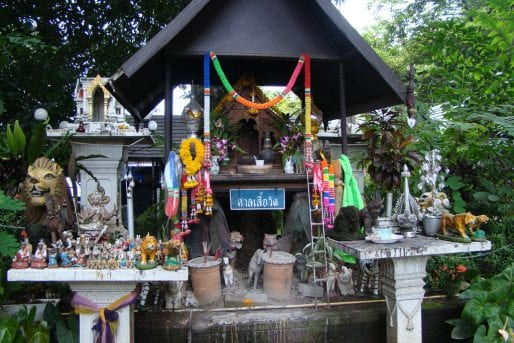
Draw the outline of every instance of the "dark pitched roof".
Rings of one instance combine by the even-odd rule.
[[[352,115],[395,104],[403,103],[405,98],[405,85],[372,49],[328,0],[193,0],[179,15],[122,65],[118,72],[110,78],[107,86],[114,95],[136,118],[141,119],[164,97],[164,85],[168,63],[173,84],[188,83],[203,84],[203,53],[212,50],[217,54],[229,80],[233,82],[244,73],[253,74],[259,85],[286,85],[298,58],[304,52],[311,56],[313,100],[329,119],[340,117],[340,92],[339,62],[343,63],[347,114]],[[295,86],[296,94],[303,94],[303,78],[301,75]],[[215,73],[211,70],[211,84],[220,83]]]
[[[131,160],[147,161],[155,159],[164,159],[164,146],[154,146],[150,147],[146,146],[141,147],[137,146],[130,146],[128,153],[128,158]],[[187,131],[183,120],[181,116],[172,116],[172,123],[173,129],[172,140],[172,144],[180,145],[181,141],[189,136],[189,132]],[[157,122],[157,130],[152,134],[157,135],[164,136],[164,116],[160,115],[154,115],[151,119]]]

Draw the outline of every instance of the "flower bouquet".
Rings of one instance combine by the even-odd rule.
[[[303,127],[300,122],[298,117],[294,120],[293,115],[287,114],[276,114],[271,117],[273,122],[272,123],[279,136],[279,141],[274,145],[274,150],[280,153],[284,156],[294,156],[295,152],[302,147],[303,141],[304,143]]]
[[[238,126],[229,122],[227,115],[224,113],[213,113],[211,117],[211,146],[212,156],[219,156],[218,160],[220,163],[229,159],[229,152],[236,151],[245,152],[240,149],[236,143],[237,137],[238,139],[237,132]]]

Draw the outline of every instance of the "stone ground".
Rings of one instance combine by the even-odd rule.
[[[212,304],[200,306],[205,309],[244,307],[243,300],[248,299],[252,299],[252,307],[267,306],[276,306],[297,305],[323,303],[328,302],[324,294],[324,290],[319,287],[315,290],[312,283],[306,283],[301,281],[295,273],[293,273],[292,287],[289,296],[280,297],[279,299],[268,296],[263,288],[263,278],[261,273],[255,291],[253,288],[253,280],[252,285],[248,285],[248,273],[244,271],[234,270],[234,286],[224,287],[222,278],[222,289],[221,287],[222,296],[220,300]],[[373,297],[366,295],[352,295],[342,296],[338,293],[334,291],[330,293],[329,302],[336,302],[369,299]]]

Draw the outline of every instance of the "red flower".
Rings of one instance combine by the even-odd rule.
[[[459,264],[461,265],[457,265],[456,268],[455,268],[458,273],[462,273],[466,272],[467,268],[463,265]]]

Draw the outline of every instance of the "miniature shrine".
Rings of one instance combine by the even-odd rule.
[[[48,194],[40,205],[47,218],[44,224],[54,233],[49,241],[23,242],[8,274],[10,281],[42,281],[67,282],[75,293],[72,304],[80,315],[80,342],[90,342],[96,337],[116,337],[116,341],[133,341],[133,304],[145,302],[152,291],[155,304],[164,297],[167,308],[174,311],[192,307],[246,309],[287,304],[327,304],[360,294],[376,297],[385,294],[387,342],[421,342],[421,304],[423,300],[424,268],[429,255],[489,250],[492,244],[477,234],[480,223],[446,219],[444,227],[471,230],[469,242],[451,242],[423,236],[420,209],[407,185],[409,170],[404,170],[404,189],[393,217],[379,218],[383,204],[378,200],[365,202],[348,153],[346,117],[399,103],[408,105],[410,119],[416,119],[404,84],[334,8],[329,0],[291,0],[266,2],[193,0],[180,14],[126,62],[110,79],[95,78],[77,89],[78,116],[75,123],[62,123],[58,129],[47,128],[48,137],[61,137],[70,133],[75,156],[102,155],[83,162],[90,173],[81,173],[81,205],[76,208],[77,225],[65,231],[64,219]],[[153,143],[150,130],[139,130],[140,123],[159,101],[165,100],[165,147],[162,175],[164,225],[141,235],[124,228],[120,219],[120,175],[126,175],[126,150],[129,145]],[[181,115],[189,134],[177,148],[172,147],[172,90],[175,85],[189,82],[204,86],[202,102],[192,96]],[[341,119],[340,155],[316,137],[318,128],[332,119]],[[289,131],[285,135],[276,122],[285,116],[274,107],[291,91],[301,99],[302,111],[282,122]],[[275,98],[267,99],[259,85],[279,85],[283,88]],[[248,30],[247,18],[262,18],[259,34]],[[223,89],[227,92],[219,103],[211,103],[212,87]],[[119,314],[119,329],[110,331],[114,319],[104,317],[107,312]],[[223,137],[218,130],[223,125],[233,126],[232,137]],[[124,121],[122,105],[134,117],[135,127]],[[137,188],[128,183],[127,192],[137,198]],[[42,180],[34,180],[36,193]],[[44,165],[58,171],[60,166]],[[31,244],[38,244],[34,253]]]

